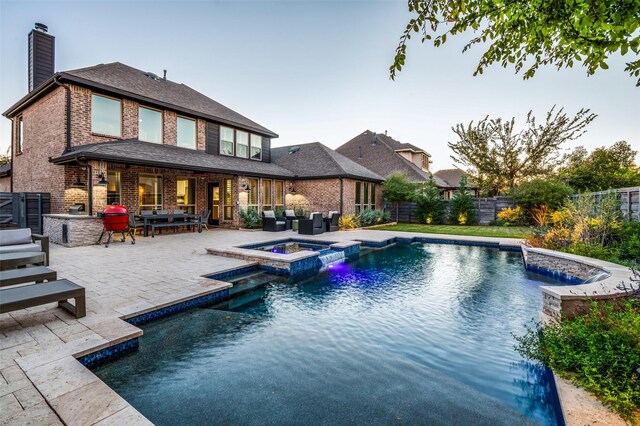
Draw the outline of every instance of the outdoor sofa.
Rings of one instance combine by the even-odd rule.
[[[323,220],[322,214],[318,212],[312,212],[309,219],[300,219],[298,222],[298,233],[305,235],[313,235],[322,234],[325,228]]]
[[[22,229],[18,229],[0,230],[0,253],[29,252],[45,252],[45,260],[44,265],[49,266],[49,237],[32,233],[30,228],[24,228]]]

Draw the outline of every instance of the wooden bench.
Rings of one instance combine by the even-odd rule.
[[[35,266],[37,267],[32,267],[2,271],[0,273],[0,287],[32,282],[40,283],[44,281],[55,281],[57,278],[57,272],[44,266]]]
[[[58,306],[66,310],[78,318],[86,316],[86,309],[85,288],[65,279],[43,283],[39,283],[18,287],[0,289],[0,313],[4,313],[36,306],[54,302],[58,302]],[[72,298],[75,299],[75,306],[67,301]]]

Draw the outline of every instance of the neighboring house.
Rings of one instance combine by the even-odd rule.
[[[0,192],[11,192],[11,162],[9,162],[0,166]]]
[[[301,208],[306,211],[314,209],[322,211],[338,211],[348,214],[358,213],[365,209],[382,209],[384,205],[380,185],[384,178],[318,142],[292,146],[273,148],[271,153],[272,162],[294,173],[296,180],[290,189],[291,195],[291,200],[287,199],[287,204],[295,208]]]
[[[414,145],[397,141],[386,134],[380,134],[367,130],[336,149],[336,151],[362,166],[385,178],[396,172],[404,172],[410,181],[417,182],[424,182],[430,179],[430,155],[424,150]],[[437,186],[445,188],[446,184],[434,177]]]
[[[466,176],[466,173],[459,169],[455,168],[453,169],[446,169],[440,170],[434,173],[434,177],[438,179],[439,182],[443,182],[446,186],[443,187],[444,191],[443,192],[445,199],[451,199],[455,190],[460,187],[460,182],[463,176]],[[479,197],[479,187],[478,189],[468,177],[467,184],[474,197]]]
[[[52,213],[64,213],[74,204],[85,204],[87,213],[94,215],[110,203],[121,203],[136,213],[143,210],[180,209],[190,212],[211,210],[210,224],[239,226],[239,209],[250,208],[262,210],[283,208],[300,195],[306,198],[306,211],[317,210],[326,213],[338,205],[325,199],[340,200],[343,214],[354,213],[358,207],[355,199],[346,197],[368,182],[374,190],[382,178],[360,167],[319,144],[314,149],[324,153],[322,159],[307,155],[308,146],[302,145],[299,154],[272,162],[271,141],[277,134],[185,85],[133,68],[118,62],[54,73],[54,38],[41,27],[29,33],[29,93],[2,114],[12,120],[12,172],[13,192],[50,192]],[[328,166],[325,161],[334,161],[338,166]],[[339,187],[329,183],[337,180],[342,183]],[[377,193],[376,204],[382,196]]]

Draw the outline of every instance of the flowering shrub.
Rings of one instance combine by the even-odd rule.
[[[520,226],[527,224],[525,213],[521,206],[517,206],[514,208],[505,208],[498,213],[497,216],[498,220],[505,226],[509,226],[513,225]]]
[[[538,324],[534,327],[528,327],[524,336],[514,336],[518,343],[515,349],[526,358],[542,362],[560,375],[573,381],[594,394],[632,424],[636,424],[640,417],[640,297],[635,296],[624,299],[605,302],[594,301],[586,308],[577,308],[573,316],[542,327]]]

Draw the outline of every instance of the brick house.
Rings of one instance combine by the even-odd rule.
[[[421,148],[409,143],[402,143],[387,135],[387,133],[381,134],[367,130],[336,149],[336,151],[362,166],[385,178],[396,172],[402,172],[406,174],[408,179],[413,182],[426,182],[432,175],[437,187],[442,189],[443,196],[447,199],[451,198],[454,191],[459,188],[459,183],[463,173],[457,169],[449,169],[433,173],[431,169],[431,155]],[[474,196],[478,196],[478,188],[472,187]]]
[[[64,214],[73,204],[84,204],[89,215],[94,215],[110,203],[121,203],[134,212],[178,208],[190,212],[211,210],[210,224],[233,227],[239,226],[239,210],[244,208],[279,209],[293,205],[296,198],[304,197],[304,211],[340,210],[345,214],[354,213],[358,207],[354,199],[357,185],[364,189],[364,183],[376,194],[376,206],[382,207],[379,185],[383,178],[356,165],[345,166],[351,161],[325,147],[328,157],[343,165],[343,170],[322,167],[322,160],[310,158],[306,168],[318,170],[310,175],[297,172],[298,162],[292,170],[286,160],[272,161],[271,141],[277,134],[185,85],[133,68],[118,62],[54,73],[54,38],[42,28],[35,28],[29,36],[29,93],[3,113],[12,121],[12,190],[16,192],[47,192],[51,194],[51,212]]]

